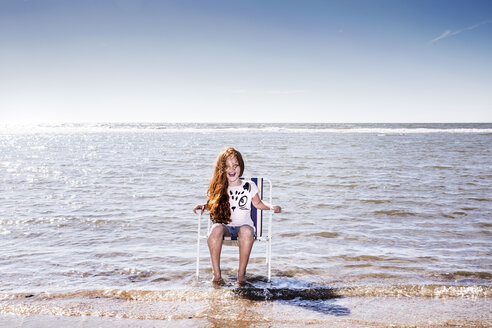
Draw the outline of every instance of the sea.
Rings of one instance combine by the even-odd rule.
[[[492,123],[448,124],[343,124],[203,123],[199,124],[143,123],[100,123],[9,125],[0,124],[0,326],[50,326],[55,323],[89,326],[258,327],[432,325],[492,326],[492,128]],[[223,246],[221,262],[224,284],[214,286],[206,241],[200,240],[199,274],[196,278],[198,216],[192,212],[195,205],[205,203],[207,189],[218,153],[230,145],[242,153],[245,163],[244,177],[264,177],[272,182],[272,203],[283,209],[272,217],[272,280],[267,281],[266,243],[254,243],[247,271],[248,283],[244,286],[237,285],[238,248]],[[206,229],[207,215],[202,216],[201,233]]]

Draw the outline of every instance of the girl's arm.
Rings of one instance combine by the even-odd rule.
[[[262,201],[259,197],[257,193],[252,199],[252,203],[257,209],[264,210],[273,210],[275,214],[276,213],[280,213],[281,211],[281,207],[268,204],[269,203]]]
[[[198,206],[197,204],[193,210],[195,214],[197,214],[197,210],[201,210],[201,214],[203,214],[204,211],[207,210],[207,205],[205,204],[201,205],[200,203]]]

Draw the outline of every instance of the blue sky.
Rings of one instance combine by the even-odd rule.
[[[86,0],[82,1],[40,0],[0,0],[0,123],[77,122],[492,122],[492,1],[416,1],[351,1],[287,1],[204,1]]]

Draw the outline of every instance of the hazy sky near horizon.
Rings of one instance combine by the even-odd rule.
[[[320,1],[258,0],[230,1],[87,0],[81,1],[43,0],[1,0],[0,5],[0,123],[117,122],[492,122],[492,1],[422,0],[358,0]]]

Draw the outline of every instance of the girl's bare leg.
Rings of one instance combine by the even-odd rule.
[[[218,282],[222,279],[221,275],[220,262],[220,256],[222,247],[222,243],[224,234],[228,233],[228,230],[221,224],[214,224],[208,237],[207,242],[209,248],[212,265],[213,273],[213,281]]]
[[[251,251],[254,241],[254,234],[253,229],[249,226],[245,225],[241,226],[238,234],[239,256],[238,283],[245,283],[246,279],[245,275],[246,273],[246,269],[249,259]]]

